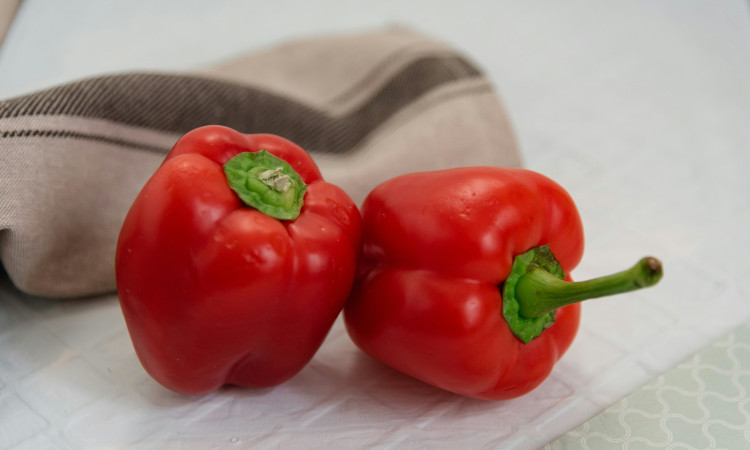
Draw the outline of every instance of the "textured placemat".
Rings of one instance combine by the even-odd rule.
[[[750,323],[746,323],[722,339],[716,342],[588,421],[546,446],[546,449],[674,448],[687,449],[723,448],[730,449],[750,448]]]

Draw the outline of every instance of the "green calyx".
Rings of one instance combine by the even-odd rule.
[[[229,186],[247,206],[254,208],[267,215],[282,220],[293,220],[299,216],[307,186],[297,172],[285,161],[273,155],[264,149],[258,152],[243,152],[230,159],[223,167]]]
[[[521,305],[516,293],[516,287],[520,279],[530,271],[539,268],[558,280],[563,280],[565,276],[563,269],[550,250],[548,245],[536,247],[516,257],[510,272],[503,285],[503,316],[508,323],[512,332],[523,342],[527,343],[541,334],[543,330],[552,325],[555,320],[555,309],[535,317],[528,317],[521,314]]]
[[[645,257],[629,269],[611,275],[580,282],[572,282],[564,281],[565,275],[560,265],[547,245],[533,248],[515,258],[511,271],[503,286],[503,315],[513,333],[524,343],[528,343],[539,335],[554,323],[556,310],[561,307],[589,299],[632,291],[657,284],[663,275],[662,264],[654,257]]]

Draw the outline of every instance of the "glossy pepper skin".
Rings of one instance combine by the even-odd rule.
[[[362,205],[364,246],[357,278],[344,312],[345,326],[354,343],[367,354],[400,371],[435,386],[465,396],[493,400],[515,398],[537,388],[571,344],[579,326],[580,306],[576,303],[561,307],[532,308],[550,283],[553,298],[558,291],[573,290],[578,297],[552,301],[557,305],[581,300],[581,292],[588,298],[636,289],[657,282],[662,272],[657,259],[644,259],[631,270],[587,282],[571,283],[560,280],[580,262],[584,246],[582,223],[571,197],[557,183],[533,171],[491,167],[472,167],[403,175],[387,181],[373,189]],[[536,254],[549,256],[558,273],[553,276],[535,262],[524,268],[516,285],[510,285],[511,268],[517,273],[515,262]],[[519,335],[506,318],[509,314],[524,323],[536,321],[537,328],[530,336],[522,323]],[[521,312],[532,311],[528,318],[512,307],[515,297],[522,301]]]
[[[272,387],[292,377],[311,360],[337,317],[350,290],[361,245],[361,220],[358,209],[343,190],[324,181],[312,158],[298,146],[278,136],[260,134],[246,135],[225,127],[207,126],[183,135],[139,194],[124,221],[117,246],[116,267],[118,293],[125,320],[138,358],[148,373],[162,385],[179,393],[196,395],[207,393],[227,384],[251,387]],[[277,219],[245,204],[230,184],[223,166],[239,154],[252,153],[259,157],[262,150],[286,162],[307,185],[300,213],[295,219]],[[287,179],[272,168],[264,174],[266,185],[273,187]]]

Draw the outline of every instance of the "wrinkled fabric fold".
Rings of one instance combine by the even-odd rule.
[[[520,167],[521,160],[509,121],[495,89],[477,66],[458,51],[410,30],[397,28],[357,34],[324,36],[292,42],[189,73],[117,73],[87,78],[0,102],[0,258],[12,282],[26,293],[47,297],[78,297],[114,291],[114,250],[121,223],[134,198],[180,135],[196,127],[212,124],[229,126],[245,133],[273,133],[294,141],[312,154],[327,181],[340,185],[359,205],[372,187],[389,178],[409,172],[473,165]]]

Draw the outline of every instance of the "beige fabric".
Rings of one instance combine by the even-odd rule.
[[[346,40],[338,36],[326,36],[308,40],[287,43],[271,49],[233,59],[203,71],[206,75],[227,81],[248,84],[262,85],[264,89],[327,108],[332,111],[340,113],[347,105],[342,103],[355,104],[371,93],[371,87],[381,85],[396,72],[421,55],[446,54],[455,55],[455,51],[423,35],[401,28],[393,28],[383,33],[350,35]]]
[[[358,204],[376,184],[401,173],[470,165],[521,166],[521,161],[506,114],[492,86],[476,67],[457,52],[426,37],[403,29],[392,29],[369,33],[313,38],[283,45],[192,74],[131,73],[86,79],[0,103],[0,258],[11,280],[24,292],[49,297],[71,297],[97,294],[115,290],[113,259],[119,228],[132,201],[178,137],[198,125],[223,124],[247,133],[268,132],[285,136],[308,150],[319,164],[325,178],[346,190]]]
[[[475,80],[436,90],[393,116],[381,128],[380,133],[374,134],[361,145],[358,151],[340,155],[323,154],[316,155],[316,161],[327,179],[344,187],[357,204],[361,204],[367,194],[376,184],[398,175],[415,171],[435,170],[453,167],[481,165],[493,165],[509,167],[520,167],[521,163],[514,138],[498,99],[486,80]]]

